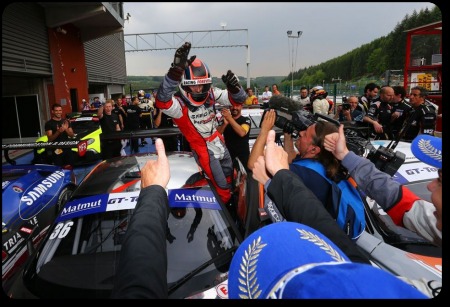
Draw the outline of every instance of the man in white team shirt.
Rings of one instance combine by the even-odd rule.
[[[271,97],[272,97],[272,93],[269,89],[269,86],[267,85],[266,84],[265,89],[262,95],[263,108],[268,108],[268,103]]]

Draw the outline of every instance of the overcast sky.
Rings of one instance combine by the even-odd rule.
[[[124,29],[125,34],[158,33],[168,32],[223,30],[221,25],[226,24],[224,30],[245,29],[249,31],[234,31],[228,36],[227,45],[238,42],[250,45],[250,77],[267,76],[287,76],[292,68],[294,59],[296,71],[300,68],[316,65],[346,53],[377,38],[388,35],[404,17],[427,7],[431,9],[435,6],[430,2],[382,2],[366,3],[342,2],[296,3],[288,2],[266,3],[236,3],[213,2],[209,3],[185,2],[171,3],[155,2],[142,3],[124,2],[124,13],[132,16],[125,22]],[[196,49],[194,44],[189,55],[196,55],[208,65],[213,75],[219,77],[229,69],[241,76],[247,76],[247,51],[245,47]],[[161,50],[157,51],[126,52],[127,76],[161,76],[166,73],[172,61],[175,50]],[[167,34],[147,36],[143,39],[150,40],[148,45],[158,48],[165,47],[157,39],[167,39]],[[172,35],[170,43],[179,46],[183,44],[185,36]],[[288,39],[287,30],[292,30],[294,35],[303,31],[299,39]],[[223,39],[224,32],[213,32],[219,35]],[[192,39],[204,42],[208,37],[202,39]],[[131,47],[126,43],[127,50]],[[146,47],[141,44],[140,48]]]

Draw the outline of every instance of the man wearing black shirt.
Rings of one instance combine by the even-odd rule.
[[[236,105],[229,108],[222,109],[222,115],[224,119],[224,123],[216,129],[224,135],[226,145],[233,160],[237,157],[247,170],[248,171],[247,165],[250,153],[249,146],[249,135],[251,127],[251,122],[250,118],[241,115],[242,105]]]
[[[65,141],[69,139],[69,137],[74,137],[75,135],[70,123],[68,120],[62,118],[62,105],[55,103],[52,107],[52,118],[45,123],[45,131],[48,138],[48,142],[56,142]],[[52,150],[51,154],[53,163],[59,166],[73,165],[75,161],[75,157],[76,153],[71,150],[71,148],[58,148]]]
[[[136,131],[140,130],[140,119],[142,115],[142,111],[139,107],[139,98],[136,96],[132,98],[132,104],[124,108],[126,113],[125,130],[126,131]],[[130,150],[131,154],[135,153],[139,153],[139,149],[138,138],[132,138],[130,142]]]
[[[388,86],[383,86],[380,91],[380,101],[377,101],[371,104],[366,116],[364,116],[363,121],[373,125],[373,129],[375,133],[375,140],[392,140],[393,138],[391,124],[391,117],[393,110],[392,106],[394,94],[394,90]]]
[[[102,129],[102,133],[108,134],[116,131],[120,131],[120,123],[119,118],[116,114],[112,113],[113,108],[111,99],[107,99],[105,104],[99,107],[97,116],[100,120],[101,127]],[[107,159],[115,157],[120,156],[121,144],[120,139],[115,140],[102,140],[101,145],[101,151],[103,159]]]
[[[433,136],[435,131],[436,123],[436,109],[429,103],[425,99],[428,93],[426,89],[422,87],[418,86],[411,88],[410,97],[410,104],[412,108],[410,114],[411,118],[406,119],[412,123],[407,130],[404,137],[405,141],[411,141],[419,134],[428,134]]]
[[[393,86],[394,91],[394,95],[392,107],[393,107],[392,111],[391,122],[392,131],[394,139],[398,139],[398,135],[402,128],[412,108],[405,100],[406,92],[403,86]]]

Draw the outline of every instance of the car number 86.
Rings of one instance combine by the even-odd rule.
[[[50,240],[52,240],[56,238],[62,239],[63,238],[68,234],[71,228],[74,223],[71,221],[70,221],[66,223],[61,223],[57,224],[55,228],[50,237]]]

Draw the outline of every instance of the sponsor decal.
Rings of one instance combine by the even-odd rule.
[[[75,121],[92,121],[93,117],[79,117],[74,120]]]
[[[214,194],[211,190],[189,189],[172,189],[168,191],[169,205],[171,207],[188,207],[209,209],[216,210],[220,210],[221,208]]]
[[[104,194],[78,199],[67,203],[56,220],[56,222],[59,222],[78,217],[102,212],[135,209],[139,195],[139,191],[133,191],[131,192]]]
[[[431,166],[422,162],[418,162],[416,163],[408,163],[401,166],[393,177],[393,179],[401,184],[412,183],[419,181],[426,180],[430,180],[434,179],[438,177],[437,168]]]
[[[56,220],[58,222],[74,218],[81,216],[92,214],[100,212],[104,212],[106,210],[106,206],[108,199],[108,194],[101,194],[99,195],[83,198],[68,202],[64,207]]]
[[[194,85],[208,84],[212,83],[212,78],[203,78],[205,79],[191,80],[184,80],[183,79],[182,84],[187,86]]]
[[[32,233],[32,229],[22,226],[24,227],[21,227],[19,231],[23,232],[27,234],[31,234]]]
[[[3,181],[2,184],[2,189],[5,189],[10,183],[10,181]]]
[[[88,143],[85,139],[84,141],[80,141],[78,144],[78,155],[81,157],[83,157],[85,154],[87,150]]]
[[[23,189],[21,187],[17,186],[13,186],[12,188],[14,192],[19,193],[23,193]]]
[[[43,180],[38,184],[31,188],[27,190],[21,198],[21,203],[19,206],[24,203],[28,206],[30,206],[41,197],[44,193],[48,192],[51,188],[59,187],[64,179],[64,173],[61,171],[56,171],[50,175]]]
[[[228,297],[228,281],[224,281],[215,287],[217,294],[221,299],[227,299]]]
[[[77,140],[68,140],[70,141],[50,142],[46,142],[26,143],[4,144],[2,144],[2,150],[7,149],[12,149],[41,148],[53,147],[58,148],[56,147],[72,148],[77,147],[77,145],[79,141]]]
[[[442,258],[439,258],[426,256],[410,253],[406,253],[407,256],[415,262],[437,275],[437,276],[442,277]]]
[[[134,209],[136,206],[140,191],[134,191],[130,192],[116,193],[109,194],[106,210],[107,211],[113,211],[129,209]]]
[[[23,242],[23,240],[24,240],[20,234],[16,232],[16,233],[13,234],[7,241],[3,242],[3,248],[7,251],[5,252],[11,253],[16,249],[19,244]]]
[[[106,194],[102,194],[79,199],[69,202],[65,205],[57,219],[55,221],[56,223],[79,217],[102,212],[134,209],[136,206],[140,191],[133,191],[131,192],[116,193]],[[211,190],[189,189],[173,189],[168,191],[169,205],[171,207],[188,207],[217,210],[222,210],[216,198]]]

